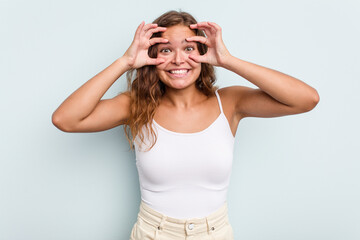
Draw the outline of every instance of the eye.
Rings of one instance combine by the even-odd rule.
[[[162,53],[169,53],[170,51],[170,49],[166,48],[162,49],[159,51]]]
[[[187,51],[193,51],[194,49],[194,47],[193,46],[189,46],[184,49]]]

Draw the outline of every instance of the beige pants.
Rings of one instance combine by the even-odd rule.
[[[142,201],[141,200],[140,208],[137,220],[132,229],[131,233],[130,240],[233,240],[233,230],[228,218],[228,208],[226,202],[220,209],[204,218],[180,219],[168,217],[156,211]]]

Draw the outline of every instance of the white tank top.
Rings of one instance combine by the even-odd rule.
[[[168,130],[161,126],[153,120],[153,126],[157,136],[157,142],[149,152],[142,151],[135,141],[136,164],[139,176],[141,199],[147,204],[155,210],[169,217],[184,219],[189,218],[201,218],[207,216],[220,208],[226,201],[228,188],[232,167],[233,155],[234,137],[227,119],[223,112],[220,98],[216,89],[216,94],[221,112],[215,121],[208,127],[200,132],[190,133],[181,133]],[[151,145],[144,130],[146,144],[141,148],[145,150]]]

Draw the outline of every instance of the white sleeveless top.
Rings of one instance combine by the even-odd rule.
[[[193,133],[181,133],[168,130],[158,124],[153,119],[153,128],[157,135],[157,141],[151,150],[147,152],[141,150],[138,145],[134,142],[136,157],[136,164],[139,176],[141,198],[144,202],[155,210],[165,215],[170,217],[183,219],[188,218],[201,218],[209,215],[221,207],[226,201],[228,188],[232,167],[233,155],[234,137],[227,119],[223,112],[220,98],[216,89],[216,94],[221,113],[211,125],[202,131]],[[143,150],[146,150],[151,145],[144,130],[146,145],[143,145]]]

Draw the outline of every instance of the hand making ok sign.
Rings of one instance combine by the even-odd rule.
[[[196,36],[190,37],[185,40],[190,41],[196,41],[206,45],[208,49],[207,53],[203,55],[189,55],[189,58],[197,62],[208,63],[215,66],[221,66],[225,63],[227,58],[231,57],[231,55],[227,49],[222,39],[222,30],[220,26],[215,23],[211,22],[202,22],[190,25],[190,29],[197,29],[204,30],[206,37],[200,36]]]

